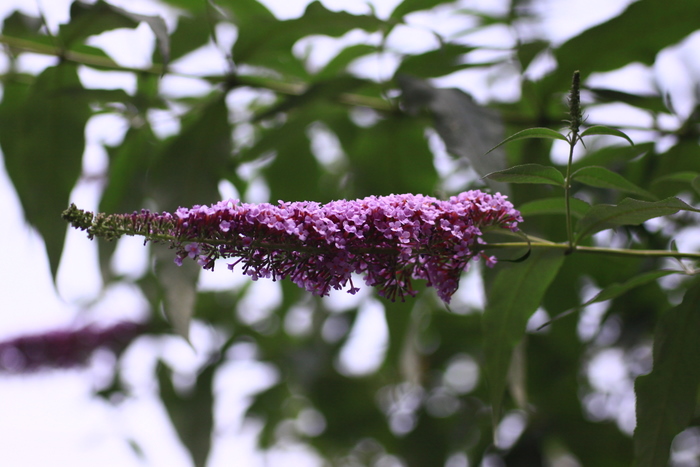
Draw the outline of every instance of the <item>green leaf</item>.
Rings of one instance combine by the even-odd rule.
[[[692,183],[693,180],[699,176],[697,172],[684,171],[686,172],[676,172],[665,175],[655,179],[652,182],[653,185],[670,182]]]
[[[694,416],[697,404],[698,386],[700,382],[700,341],[697,334],[700,329],[700,314],[697,307],[700,302],[700,279],[696,278],[686,293],[682,303],[662,316],[655,331],[653,350],[653,369],[650,374],[638,377],[635,383],[637,426],[634,435],[636,465],[640,467],[654,467],[667,465],[673,438],[689,425]]]
[[[443,76],[474,66],[473,64],[465,63],[464,58],[465,55],[475,50],[477,48],[458,44],[452,44],[448,43],[442,45],[440,48],[417,55],[412,55],[405,58],[401,63],[397,69],[395,75],[406,74],[421,78],[431,78]]]
[[[485,371],[489,382],[489,392],[493,409],[494,427],[500,415],[502,401],[506,386],[507,375],[513,351],[524,335],[528,319],[539,307],[547,290],[563,263],[565,258],[561,252],[535,250],[525,262],[512,265],[499,271],[491,288],[488,292],[487,306],[482,319],[484,342]]]
[[[695,177],[691,182],[691,185],[696,192],[699,193],[700,193],[700,175],[699,177]]]
[[[96,3],[90,4],[77,1],[72,3],[70,12],[71,18],[70,22],[61,26],[59,32],[59,37],[65,46],[84,41],[88,37],[107,31],[120,28],[136,28],[141,22],[145,22],[151,29],[155,35],[163,63],[167,63],[169,59],[169,36],[165,22],[161,17],[136,14],[112,5],[101,0]]]
[[[486,175],[486,178],[500,182],[513,183],[546,184],[564,187],[565,183],[564,177],[559,170],[551,166],[545,166],[537,164],[524,164]]]
[[[662,97],[657,95],[643,95],[631,94],[615,90],[596,88],[587,88],[585,89],[593,94],[596,101],[603,103],[613,103],[622,102],[632,106],[658,113],[669,112],[663,101]]]
[[[550,46],[550,42],[542,40],[536,40],[536,41],[524,43],[517,46],[517,56],[521,65],[521,69],[525,71],[533,60],[544,50]]]
[[[216,360],[209,364],[197,374],[194,386],[184,394],[176,389],[172,380],[172,371],[162,362],[158,361],[155,371],[159,385],[159,396],[165,407],[179,438],[191,454],[194,466],[205,466],[210,450],[214,425],[214,416],[213,412],[214,402],[214,380],[220,362]]]
[[[317,80],[330,79],[344,72],[348,65],[357,58],[373,53],[377,52],[377,47],[372,45],[364,44],[358,44],[345,48],[341,51],[324,66],[314,77]]]
[[[240,34],[233,47],[232,56],[237,64],[248,64],[262,66],[288,73],[305,79],[309,76],[303,65],[292,53],[292,47],[299,39],[312,35],[325,35],[333,37],[339,37],[354,29],[362,29],[368,31],[377,31],[385,22],[371,15],[355,15],[342,11],[336,12],[329,10],[317,1],[310,3],[301,17],[280,22],[270,14],[263,12],[260,7],[252,8],[249,1],[229,0],[219,2],[234,11],[234,18]]]
[[[654,281],[660,278],[668,275],[681,273],[681,271],[669,270],[659,270],[657,271],[652,271],[638,275],[622,283],[614,283],[606,287],[593,297],[580,306],[581,308],[592,304],[616,298],[622,295],[630,290]]]
[[[571,175],[571,179],[589,186],[601,188],[615,189],[621,191],[639,195],[648,199],[657,200],[656,196],[645,190],[630,182],[622,176],[603,167],[594,166],[590,166],[579,169]]]
[[[523,130],[507,138],[494,147],[489,150],[486,154],[490,153],[497,148],[509,142],[530,138],[534,138],[557,139],[565,141],[568,143],[569,141],[564,135],[554,130],[547,128],[532,128]]]
[[[553,214],[566,214],[566,205],[564,197],[555,197],[536,200],[523,204],[517,208],[523,216],[527,216]],[[571,197],[570,200],[570,207],[572,216],[579,218],[583,217],[591,208],[589,204],[579,199]]]
[[[389,17],[394,20],[400,20],[405,16],[416,11],[428,10],[438,5],[455,2],[453,0],[404,0],[399,4],[398,4]]]
[[[166,142],[161,153],[155,157],[149,169],[150,178],[146,180],[150,196],[155,199],[161,209],[172,210],[179,206],[191,206],[195,204],[209,204],[219,199],[218,184],[224,173],[230,160],[232,149],[231,135],[232,129],[228,119],[228,109],[225,102],[225,95],[221,94],[212,96],[205,106],[193,110],[185,116],[180,133]]]
[[[38,229],[45,242],[52,273],[55,277],[63,247],[66,230],[61,214],[68,204],[70,195],[81,173],[83,152],[85,148],[85,126],[91,114],[90,109],[74,65],[67,63],[45,69],[30,87],[9,80],[4,83],[3,101],[0,107],[0,141],[8,174],[17,191],[27,221]]]
[[[622,225],[638,225],[650,219],[674,214],[681,210],[700,212],[674,196],[663,200],[654,202],[648,202],[627,198],[618,205],[608,205],[604,204],[593,206],[587,214],[577,223],[577,242],[597,232],[610,228]]]
[[[687,2],[661,3],[653,1],[631,3],[622,14],[603,23],[593,27],[570,39],[555,50],[555,57],[558,64],[558,70],[548,77],[549,85],[557,89],[563,89],[570,83],[571,73],[575,70],[584,70],[588,73],[616,70],[636,61],[648,66],[653,64],[659,51],[678,42],[698,29],[696,18],[700,17],[700,2]],[[671,27],[659,27],[659,25],[674,25]]]
[[[605,126],[601,125],[596,125],[588,128],[578,135],[581,137],[595,135],[605,135],[616,136],[622,138],[626,140],[634,147],[634,142],[622,131]]]

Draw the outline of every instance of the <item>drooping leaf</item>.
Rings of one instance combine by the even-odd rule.
[[[653,200],[657,199],[653,194],[630,182],[622,176],[603,167],[595,166],[588,166],[578,170],[571,175],[571,179],[586,185],[601,188],[615,189],[620,191],[635,194]]]
[[[475,47],[448,43],[442,45],[440,48],[417,55],[412,55],[405,58],[401,63],[396,71],[395,75],[405,74],[425,79],[444,76],[472,66],[464,61],[464,56],[469,53],[475,50]]]
[[[530,138],[560,139],[558,140],[569,141],[565,136],[558,132],[549,128],[528,128],[530,129],[523,130],[507,138],[494,147],[489,150],[487,154],[499,147],[509,142]]]
[[[154,198],[162,209],[173,210],[180,206],[192,206],[196,204],[209,204],[219,200],[218,183],[230,160],[232,147],[231,138],[231,126],[228,120],[228,111],[224,95],[214,95],[203,108],[194,109],[186,116],[181,132],[166,143],[161,153],[155,157],[149,169],[149,177],[147,181],[150,196]]]
[[[597,101],[603,103],[611,103],[622,102],[638,108],[660,113],[668,111],[661,96],[651,95],[632,94],[616,90],[597,88],[588,88],[587,86],[586,90],[592,93]]]
[[[676,274],[681,271],[669,270],[658,270],[656,271],[652,271],[638,275],[622,283],[614,283],[606,287],[593,297],[580,306],[583,307],[587,306],[591,304],[613,299],[622,295],[630,290],[671,274]]]
[[[557,214],[566,214],[566,205],[564,197],[556,197],[554,198],[546,198],[533,201],[517,206],[520,213],[525,217],[536,215]],[[570,207],[572,216],[579,218],[585,215],[591,207],[588,203],[579,199],[571,197],[570,200]]]
[[[634,435],[636,465],[643,467],[652,467],[667,465],[670,454],[671,442],[676,435],[686,428],[693,418],[697,404],[698,386],[700,382],[700,340],[697,335],[700,328],[700,314],[697,307],[700,302],[700,280],[696,279],[686,293],[682,303],[662,316],[655,331],[653,349],[653,369],[650,374],[638,377],[635,383],[637,426]]]
[[[83,94],[83,90],[74,65],[67,63],[45,69],[30,87],[11,81],[4,82],[3,102],[0,106],[0,144],[3,150],[6,168],[18,194],[27,221],[38,229],[45,242],[52,273],[55,277],[61,255],[66,229],[60,215],[68,204],[70,194],[80,175],[85,144],[85,126],[91,114],[89,103]]]
[[[588,128],[581,133],[580,132],[580,137],[595,135],[606,135],[619,137],[624,139],[628,141],[630,145],[634,146],[634,144],[630,137],[623,132],[622,131],[605,126],[601,125],[596,125]]]
[[[650,219],[674,214],[681,210],[700,212],[674,196],[660,201],[650,202],[626,198],[618,205],[610,205],[604,204],[593,206],[585,216],[579,220],[576,228],[577,234],[577,242],[597,232],[610,228],[622,225],[638,225]]]
[[[181,394],[174,386],[172,380],[172,373],[166,365],[159,361],[156,368],[156,374],[159,385],[159,394],[177,433],[180,439],[190,452],[195,467],[204,467],[211,447],[214,421],[213,408],[214,398],[213,394],[214,380],[218,366],[217,362],[210,363],[196,376],[195,385],[191,392],[187,394]]]
[[[545,293],[564,261],[564,255],[560,252],[538,250],[533,252],[527,261],[509,266],[499,265],[503,270],[499,271],[487,295],[487,304],[482,320],[484,336],[484,364],[489,384],[489,394],[493,409],[494,427],[500,416],[502,401],[506,386],[507,375],[513,351],[524,335],[528,319],[541,304]]]
[[[486,152],[501,140],[504,132],[502,119],[498,111],[478,105],[469,95],[458,89],[439,89],[432,86],[426,81],[406,75],[398,75],[396,79],[402,90],[402,98],[406,111],[410,114],[416,114],[423,109],[427,109],[433,116],[435,129],[443,140],[449,153],[463,161],[469,163],[476,173],[482,176],[506,167],[504,151],[498,151],[486,157]],[[510,188],[505,184],[492,182],[491,188],[507,195]]]
[[[564,177],[559,170],[551,166],[545,166],[537,164],[525,164],[496,172],[491,173],[485,176],[493,180],[502,182],[513,183],[544,184],[554,185],[564,187],[565,183]]]

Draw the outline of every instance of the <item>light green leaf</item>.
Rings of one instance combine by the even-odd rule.
[[[675,214],[681,210],[700,212],[674,196],[663,200],[654,202],[648,202],[627,198],[618,205],[608,205],[604,204],[593,206],[587,214],[577,223],[577,242],[597,232],[620,225],[638,225],[652,218]]]
[[[695,278],[693,285],[687,291],[682,303],[662,316],[655,331],[653,351],[653,369],[650,374],[638,377],[635,383],[637,426],[634,435],[635,454],[637,467],[654,467],[667,465],[672,441],[675,436],[688,426],[694,416],[697,404],[698,386],[700,382],[700,340],[697,335],[700,328],[700,314],[697,307],[700,302],[700,279]]]
[[[551,166],[545,166],[537,164],[524,164],[500,171],[490,173],[484,177],[496,181],[510,183],[548,184],[564,187],[565,183],[564,177],[559,170]]]
[[[523,216],[554,214],[566,214],[566,205],[564,197],[558,197],[554,198],[548,198],[532,201],[519,206],[518,209]],[[586,214],[591,207],[588,203],[576,198],[570,198],[570,205],[571,213],[574,217],[581,218]]]
[[[547,290],[563,263],[565,258],[561,252],[538,250],[532,252],[530,258],[524,262],[515,264],[498,272],[495,280],[488,293],[487,306],[482,319],[484,335],[484,348],[485,368],[490,388],[490,397],[493,408],[494,426],[500,415],[502,401],[506,385],[507,374],[513,351],[525,333],[527,321],[540,305]]]
[[[591,127],[580,133],[580,137],[595,135],[603,135],[616,136],[627,140],[633,147],[634,145],[633,141],[624,132],[605,126],[599,125]]]
[[[560,133],[554,130],[547,128],[531,128],[529,129],[523,130],[507,138],[491,149],[485,154],[487,154],[499,147],[509,142],[530,138],[559,139],[568,142],[568,138]]]
[[[639,195],[652,200],[657,200],[656,196],[629,181],[622,176],[603,167],[593,166],[589,166],[580,169],[572,174],[572,179],[586,185],[601,188],[615,189],[621,191]]]
[[[582,308],[591,304],[613,299],[622,295],[632,289],[654,281],[661,277],[664,277],[671,274],[681,273],[681,271],[669,270],[659,270],[657,271],[652,271],[638,275],[629,280],[622,283],[614,283],[606,287],[600,292],[588,301],[581,305]]]

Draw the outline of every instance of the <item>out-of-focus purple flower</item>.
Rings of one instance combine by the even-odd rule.
[[[116,352],[122,351],[132,340],[146,331],[146,325],[130,322],[123,322],[100,330],[93,326],[88,326],[75,330],[52,331],[47,333],[20,337],[0,343],[0,372],[25,373],[45,368],[68,368],[80,366],[86,364],[94,351],[99,348],[106,348]]]
[[[515,231],[522,218],[505,196],[474,191],[464,192],[445,201],[428,196],[407,194],[334,201],[326,204],[307,201],[249,204],[230,199],[210,206],[181,207],[174,213],[155,214],[145,210],[128,215],[93,216],[72,206],[63,216],[76,227],[87,230],[90,236],[117,238],[122,235],[142,235],[151,240],[168,242],[177,250],[175,261],[178,265],[187,257],[193,258],[206,269],[212,269],[218,258],[234,258],[229,268],[240,266],[243,273],[253,278],[290,279],[299,286],[317,295],[327,295],[331,289],[341,289],[350,284],[350,294],[358,291],[352,280],[352,273],[363,275],[366,284],[378,288],[380,294],[392,300],[416,293],[411,284],[412,279],[425,279],[445,302],[449,302],[458,285],[460,275],[473,257],[482,256],[491,267],[496,259],[482,253],[482,229],[494,226]]]

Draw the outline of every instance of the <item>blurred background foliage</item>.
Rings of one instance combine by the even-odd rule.
[[[15,12],[3,20],[1,40],[10,65],[1,78],[0,139],[5,165],[29,222],[43,237],[54,276],[60,264],[67,227],[60,217],[79,179],[98,177],[102,187],[98,210],[110,213],[209,204],[230,192],[246,201],[332,200],[402,192],[446,196],[471,188],[507,190],[517,208],[535,200],[563,196],[559,189],[541,185],[489,186],[480,178],[488,172],[523,163],[552,164],[552,142],[538,139],[520,141],[484,157],[484,153],[506,136],[535,125],[560,129],[566,116],[565,99],[573,70],[581,70],[583,77],[633,66],[653,66],[661,52],[687,38],[699,28],[700,3],[648,0],[632,3],[617,16],[559,44],[548,43],[534,26],[537,1],[514,0],[503,14],[493,15],[444,0],[403,0],[388,17],[333,10],[314,0],[298,18],[280,20],[257,0],[165,0],[162,7],[179,15],[175,27],[156,16],[136,14],[101,1],[71,5],[70,21],[48,35],[41,18]],[[276,377],[250,400],[247,416],[263,423],[258,439],[263,448],[301,442],[332,465],[355,466],[567,465],[628,466],[634,461],[631,385],[635,377],[651,370],[651,338],[659,318],[678,304],[690,280],[651,281],[600,306],[571,314],[536,332],[538,323],[578,307],[601,289],[668,264],[661,260],[575,254],[566,258],[532,257],[529,282],[512,283],[523,278],[518,266],[502,263],[483,277],[490,296],[524,293],[513,301],[533,301],[537,310],[524,338],[521,333],[534,309],[516,317],[507,347],[493,348],[479,299],[481,266],[475,266],[449,309],[428,289],[404,303],[390,303],[366,292],[357,300],[313,298],[286,281],[266,288],[245,281],[225,290],[198,290],[196,268],[173,268],[171,257],[153,245],[148,270],[136,279],[115,273],[111,262],[117,245],[99,242],[99,260],[105,288],[122,281],[133,283],[149,301],[151,334],[185,332],[190,319],[211,328],[220,339],[210,344],[211,354],[184,387],[166,362],[156,367],[161,399],[195,465],[205,465],[214,434],[217,371],[246,353],[268,366]],[[584,102],[588,110],[618,102],[647,116],[651,125],[633,129],[637,146],[612,145],[603,136],[581,151],[576,164],[609,167],[660,198],[679,195],[690,203],[699,201],[691,183],[700,171],[697,110],[679,116],[663,89],[644,94],[584,85]],[[416,11],[439,9],[465,25],[449,37],[433,33],[438,46],[423,53],[402,53],[389,48],[386,39]],[[150,67],[123,67],[87,39],[103,32],[146,24],[156,39]],[[694,219],[682,214],[660,225],[623,228],[588,242],[642,249],[667,248],[671,239],[692,230]],[[99,174],[84,172],[85,128],[91,117],[107,113],[120,116],[127,127],[118,143],[106,147],[109,167]],[[476,99],[460,90],[442,87],[440,78],[468,70],[482,70],[491,82],[517,82],[518,92],[502,99],[490,92]],[[223,73],[186,76],[176,70],[177,61],[207,44],[218,47],[229,68]],[[83,68],[127,73],[136,80],[135,90],[85,88],[78,74]],[[311,38],[341,38],[360,30],[380,40],[346,44],[319,66],[310,52]],[[561,213],[525,216],[525,232],[558,242],[567,238]],[[378,356],[364,369],[353,369],[343,356],[352,342],[379,340]],[[175,95],[162,91],[162,83],[170,78],[196,79],[208,91]],[[36,76],[15,66],[27,53],[56,56],[55,62]],[[614,191],[575,186],[576,197],[591,203],[617,203],[622,197]],[[603,359],[618,361],[618,387],[604,386],[594,373]],[[507,31],[513,43],[505,48],[483,45],[476,34],[498,29]],[[113,384],[98,393],[111,401],[129,394],[116,366]],[[370,308],[384,318],[387,333],[359,326]],[[369,59],[392,64],[395,74],[357,72]],[[499,368],[479,368],[490,351],[506,355]],[[154,126],[164,114],[175,121],[176,130],[165,135]],[[505,400],[484,375],[501,371]],[[231,48],[223,38],[225,31],[235,31]],[[640,465],[666,465],[664,460]]]

